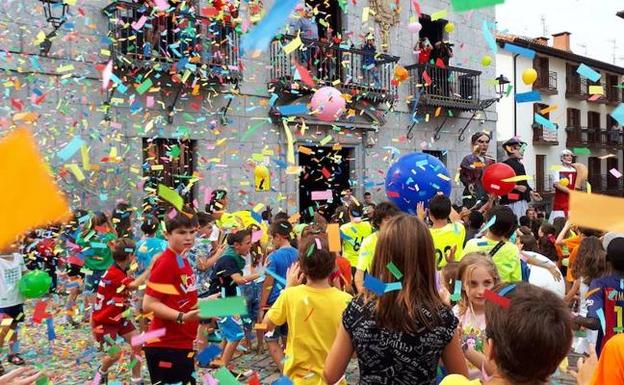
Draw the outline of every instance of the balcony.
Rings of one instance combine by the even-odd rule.
[[[220,83],[237,82],[241,77],[239,62],[239,37],[233,28],[222,23],[178,9],[163,15],[142,4],[124,1],[115,1],[102,10],[109,20],[110,55],[115,65],[116,71],[134,72],[155,70],[159,72],[181,73],[183,82],[191,75],[198,76],[202,81],[209,80]]]
[[[544,127],[540,124],[534,123],[531,125],[533,132],[533,145],[539,145],[556,146],[559,144],[556,130],[551,130]]]
[[[599,128],[575,127],[566,128],[567,135],[566,146],[571,147],[607,148],[616,148],[622,146],[622,132],[614,130],[606,130]]]
[[[556,95],[558,92],[557,85],[557,81],[558,77],[557,72],[553,71],[549,71],[548,73],[543,74],[539,73],[537,78],[533,85],[533,89],[540,91],[540,93],[548,95]]]
[[[614,196],[624,196],[624,178],[617,178],[611,174],[603,174],[593,175],[590,173],[588,177],[588,182],[590,183],[593,193],[596,193]]]
[[[586,78],[583,78],[576,74],[572,75],[572,76],[568,75],[566,79],[566,98],[570,98],[580,100],[585,100],[589,97],[588,90],[588,82]]]
[[[420,104],[436,107],[440,107],[455,108],[463,110],[474,110],[479,109],[480,99],[480,71],[473,70],[456,67],[450,67],[442,68],[429,64],[417,64],[405,67],[409,72],[410,77],[409,89],[410,95],[415,96],[420,94],[418,100]]]
[[[282,95],[286,94],[297,97],[304,93],[312,93],[311,88],[302,81],[294,78],[294,64],[299,63],[307,69],[316,82],[317,86],[329,85],[338,88],[341,92],[350,94],[356,99],[364,99],[375,102],[395,101],[398,97],[397,87],[393,84],[394,68],[400,58],[378,53],[374,55],[375,63],[368,66],[363,65],[367,60],[371,60],[371,53],[342,44],[338,45],[316,40],[302,39],[302,46],[290,53],[285,53],[283,47],[296,37],[289,35],[283,35],[280,39],[274,40],[270,48],[270,79],[269,87]]]

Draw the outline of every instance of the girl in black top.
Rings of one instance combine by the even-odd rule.
[[[326,382],[330,384],[337,383],[343,375],[353,351],[357,353],[361,384],[435,384],[438,363],[441,357],[448,373],[467,375],[467,369],[460,345],[460,337],[457,328],[458,322],[449,307],[443,304],[436,289],[433,240],[425,224],[418,217],[402,214],[389,220],[381,228],[375,253],[371,274],[386,284],[397,281],[396,269],[402,274],[400,290],[387,291],[380,296],[373,293],[370,284],[364,283],[367,290],[364,295],[354,298],[343,313],[343,321],[326,361],[324,373]]]

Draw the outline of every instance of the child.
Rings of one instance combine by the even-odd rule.
[[[113,263],[110,243],[116,239],[112,226],[104,213],[99,212],[92,215],[84,229],[77,239],[77,243],[82,249],[82,253],[85,258],[84,270],[86,270],[85,275],[85,288],[87,303],[92,306],[94,299],[94,293],[97,289],[100,279],[104,273]]]
[[[489,385],[539,384],[548,383],[548,379],[568,354],[572,340],[572,325],[569,312],[564,302],[553,293],[524,282],[518,282],[510,285],[499,285],[498,290],[494,290],[495,296],[507,298],[508,304],[501,306],[500,302],[486,301],[485,314],[487,343],[485,349],[486,356],[496,368],[495,373],[491,380],[484,384]]]
[[[358,258],[358,262],[354,278],[356,288],[358,293],[364,293],[364,274],[371,269],[376,246],[378,238],[379,230],[383,224],[392,217],[399,214],[401,212],[393,202],[381,202],[376,208],[373,217],[372,223],[376,231],[364,239],[361,246]]]
[[[555,262],[543,255],[537,252],[538,250],[537,242],[529,227],[521,227],[517,232],[516,245],[521,250],[520,254],[534,265],[529,271],[528,282],[542,288],[547,289],[558,295],[560,299],[565,297],[565,284],[562,278],[562,275]]]
[[[146,215],[141,226],[141,230],[144,235],[142,239],[136,243],[136,258],[138,265],[137,273],[140,274],[150,265],[153,258],[164,251],[167,247],[167,242],[163,239],[156,236],[159,226],[159,221],[154,215]]]
[[[9,346],[8,361],[15,365],[22,365],[25,363],[17,351],[18,345],[18,324],[24,320],[23,306],[24,300],[19,290],[18,285],[23,273],[27,271],[22,255],[18,252],[18,247],[15,245],[10,245],[0,250],[0,319],[4,322],[0,329],[0,348],[4,346],[4,341],[9,334]],[[0,362],[0,375],[5,374],[5,369]],[[12,320],[7,326],[4,321],[8,318]]]
[[[296,261],[298,256],[297,249],[291,246],[291,240],[293,229],[291,224],[287,221],[279,221],[272,224],[271,229],[272,242],[275,249],[268,257],[266,268],[270,273],[266,275],[262,288],[257,322],[261,323],[264,318],[266,306],[271,307],[275,302],[284,288],[282,283],[273,278],[273,274],[285,280],[287,271]],[[283,371],[283,353],[280,344],[280,336],[284,341],[287,336],[287,326],[283,325],[270,332],[266,333],[265,338],[269,352],[274,361],[281,371]]]
[[[136,280],[127,274],[130,266],[134,261],[135,242],[129,239],[122,238],[116,242],[112,254],[114,263],[103,275],[97,290],[96,301],[92,315],[92,328],[95,339],[98,343],[103,344],[106,338],[111,344],[119,335],[130,345],[132,337],[139,334],[131,321],[124,314],[128,308],[130,291],[135,290],[146,281],[148,273],[147,269]],[[111,366],[120,359],[122,353],[118,350],[103,356],[96,380],[92,381],[94,385],[101,384],[108,384],[108,371]],[[132,368],[131,385],[143,385],[140,360]],[[134,359],[141,356],[141,346],[133,346],[131,358]]]
[[[610,232],[605,235],[603,239],[603,246],[606,251],[606,259],[611,269],[611,273],[600,278],[595,279],[592,281],[588,291],[589,297],[587,301],[588,310],[586,318],[580,315],[574,319],[577,324],[593,330],[598,330],[598,334],[596,342],[596,347],[597,355],[599,356],[604,345],[612,336],[618,333],[622,333],[622,308],[624,305],[624,295],[622,291],[622,281],[624,278],[624,234]]]
[[[467,242],[463,252],[462,257],[470,253],[479,252],[487,253],[493,260],[497,267],[502,282],[520,281],[522,278],[520,261],[518,248],[512,243],[508,241],[507,237],[515,227],[516,223],[516,218],[511,209],[506,206],[496,206],[489,210],[487,217],[488,221],[495,217],[495,222],[488,228],[484,237],[473,239]]]
[[[166,215],[165,226],[168,247],[153,264],[143,301],[143,308],[146,313],[153,312],[153,319],[148,330],[153,331],[165,328],[165,335],[148,342],[144,350],[151,381],[154,384],[159,382],[170,383],[196,384],[194,374],[194,356],[193,345],[198,327],[197,292],[194,273],[184,253],[193,246],[198,221],[195,212],[177,212],[175,216]]]
[[[77,299],[81,289],[81,284],[86,275],[81,271],[84,263],[84,259],[76,242],[81,232],[80,227],[81,222],[86,220],[88,213],[84,210],[79,209],[74,212],[73,219],[67,224],[61,237],[63,241],[64,247],[66,254],[66,262],[65,266],[68,279],[70,281],[67,287],[68,291],[68,295],[65,307],[66,313],[64,317],[64,321],[69,322],[72,326],[77,327],[80,325],[74,317],[77,313],[75,308]]]
[[[450,308],[443,304],[436,289],[435,266],[433,241],[425,223],[416,217],[400,214],[390,219],[381,229],[372,268],[371,275],[386,284],[398,280],[387,266],[392,262],[395,268],[402,273],[402,289],[389,291],[377,286],[374,294],[370,286],[364,296],[356,297],[346,308],[332,348],[325,361],[324,378],[327,384],[334,384],[343,377],[346,368],[354,352],[357,354],[361,383],[434,384],[439,360],[443,361],[448,372],[466,375],[467,369],[460,345],[460,337],[457,328],[458,323]]]
[[[429,200],[429,217],[433,223],[430,229],[434,244],[436,266],[438,270],[446,265],[447,259],[452,252],[461,257],[466,233],[464,226],[458,222],[449,223],[452,207],[450,199],[446,195],[438,194]]]
[[[481,378],[481,369],[485,370],[489,374],[493,373],[495,368],[491,366],[484,354],[484,347],[486,342],[485,331],[486,327],[485,320],[485,300],[484,293],[486,289],[491,289],[500,282],[500,280],[496,266],[487,255],[479,253],[473,253],[465,256],[459,264],[457,278],[461,283],[461,299],[457,305],[453,307],[453,312],[459,320],[459,325],[462,331],[462,347],[465,357],[468,362],[469,374],[470,379]]]
[[[578,292],[579,304],[578,314],[583,317],[587,317],[588,308],[587,303],[587,296],[591,282],[603,276],[607,270],[606,253],[603,248],[602,243],[598,238],[591,236],[583,239],[578,248],[577,258],[572,266],[575,280],[574,286],[579,288]],[[597,334],[597,330],[586,330],[586,338],[575,339],[574,349],[581,354],[589,353],[589,344],[596,345]],[[569,303],[572,298],[567,298]]]
[[[299,251],[298,263],[292,266],[288,275],[288,286],[280,295],[265,317],[264,323],[269,331],[287,323],[289,328],[286,346],[286,358],[283,373],[291,379],[295,385],[323,383],[322,378],[323,367],[340,323],[342,313],[352,296],[329,285],[328,278],[335,268],[335,259],[329,250],[326,238],[319,234],[302,239]],[[306,279],[305,284],[298,285],[302,279],[300,271]]]
[[[239,295],[239,287],[258,278],[259,274],[253,273],[247,276],[243,276],[243,270],[246,264],[244,257],[250,252],[251,244],[251,230],[243,229],[245,230],[239,230],[228,235],[227,242],[229,246],[215,264],[210,279],[210,287],[208,293],[209,296],[221,293],[226,297],[231,297]],[[226,342],[221,359],[213,361],[213,366],[227,366],[230,362],[237,347],[244,335],[242,327],[242,323],[239,317],[229,316],[223,318],[219,321],[219,325],[225,342]]]
[[[463,247],[470,240],[475,238],[484,223],[484,217],[482,213],[478,210],[471,210],[468,216],[466,227],[467,227],[466,234]]]
[[[549,260],[557,262],[559,261],[559,253],[557,250],[555,242],[556,240],[556,236],[554,227],[548,222],[544,222],[538,229],[537,249],[538,252],[548,258]]]
[[[361,245],[364,239],[372,233],[372,225],[368,222],[362,221],[363,211],[363,206],[358,202],[353,200],[349,206],[350,221],[340,226],[341,237],[343,237],[342,248],[342,256],[348,260],[351,265],[352,275],[354,275],[359,255]]]

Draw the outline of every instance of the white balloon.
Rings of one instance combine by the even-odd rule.
[[[413,22],[408,24],[408,31],[412,33],[417,33],[422,29],[422,25],[418,22]]]

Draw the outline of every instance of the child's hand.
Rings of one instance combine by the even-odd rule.
[[[578,358],[577,364],[578,372],[570,370],[570,372],[575,376],[578,385],[589,385],[591,382],[593,374],[597,366],[598,360],[594,346],[590,343],[589,349],[590,353],[589,357],[585,359],[582,357]]]
[[[424,206],[424,202],[422,201],[417,204],[417,215],[421,220],[425,220],[426,214],[426,212]]]
[[[20,367],[0,377],[0,385],[34,385],[39,377],[43,374],[36,369],[31,367]]]
[[[300,269],[300,266],[298,262],[296,262],[288,268],[286,276],[287,283],[286,287],[290,287],[299,285],[303,282],[304,276]]]

